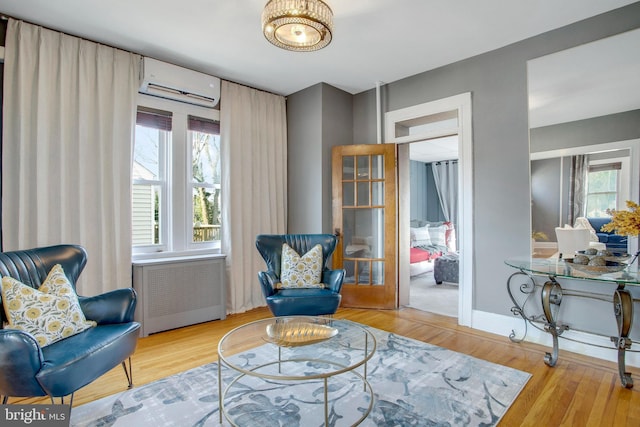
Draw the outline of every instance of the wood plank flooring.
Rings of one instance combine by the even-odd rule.
[[[529,343],[513,344],[508,338],[458,326],[455,319],[408,308],[397,310],[374,310],[340,309],[334,317],[347,319],[447,348],[476,357],[531,373],[532,377],[522,392],[501,421],[500,426],[640,426],[640,369],[630,368],[636,382],[636,389],[626,389],[620,385],[616,364],[564,351],[561,344],[560,358],[555,368],[547,367],[542,360],[547,347]],[[245,323],[271,316],[265,307],[245,313],[233,315],[222,321],[215,321],[155,334],[140,340],[133,358],[133,377],[135,385],[141,385],[216,360],[217,341],[228,331]],[[118,367],[76,393],[74,400],[74,407],[126,389],[126,380],[122,368]],[[48,399],[20,399],[12,398],[9,403],[48,403]]]

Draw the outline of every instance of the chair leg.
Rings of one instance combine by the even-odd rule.
[[[2,396],[2,404],[5,405],[7,404],[9,396],[5,395],[6,396]]]
[[[126,376],[128,381],[128,389],[134,388],[133,387],[132,369],[131,364],[131,357],[129,357],[128,360],[128,367],[127,369],[126,361],[123,361],[122,364]]]
[[[72,393],[68,396],[70,396],[69,406],[72,407],[74,398],[74,393]],[[52,405],[56,405],[54,396],[49,395]],[[64,405],[65,404],[64,399],[65,401],[65,397],[61,395],[60,400],[60,404]]]

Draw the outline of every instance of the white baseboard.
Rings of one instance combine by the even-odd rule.
[[[617,363],[617,349],[614,348],[610,338],[598,335],[569,330],[564,332],[559,340],[559,358],[562,359],[562,351],[568,351],[612,362]],[[505,340],[509,340],[509,336],[513,330],[517,338],[522,338],[525,332],[525,322],[520,316],[508,316],[474,310],[472,314],[472,328],[504,336]],[[550,334],[528,325],[525,341],[539,344],[549,347],[550,353],[552,349],[552,338]],[[626,351],[626,366],[640,367],[640,353]],[[603,348],[569,340],[562,337],[583,341],[607,347]]]

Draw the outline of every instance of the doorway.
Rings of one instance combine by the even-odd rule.
[[[411,216],[409,191],[410,173],[410,146],[421,141],[432,141],[442,138],[457,137],[458,161],[458,210],[455,229],[456,247],[459,257],[457,264],[459,276],[458,293],[458,325],[471,326],[473,291],[473,253],[472,175],[471,93],[466,93],[435,101],[385,113],[385,142],[398,144],[398,182],[399,186],[398,223],[398,274],[399,302],[401,306],[410,305],[411,278],[410,271],[410,240]]]
[[[409,191],[410,244],[409,287],[409,307],[451,317],[458,317],[459,295],[459,255],[456,242],[456,232],[458,221],[458,134],[409,143],[409,186],[400,186],[405,192]]]

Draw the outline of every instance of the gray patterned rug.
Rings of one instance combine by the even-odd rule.
[[[367,426],[487,426],[496,425],[523,388],[531,376],[527,373],[373,328],[368,328],[377,339],[377,351],[369,362],[367,377],[374,393],[373,409],[360,425]],[[74,408],[71,413],[71,426],[219,426],[217,364],[212,363],[115,395]],[[319,426],[324,424],[324,389],[322,380],[281,383],[245,377],[235,385],[230,398],[225,404],[238,425],[255,426]],[[351,373],[330,378],[328,395],[329,407],[329,426],[351,425],[359,419],[370,405],[369,394],[364,392],[361,379]],[[223,383],[228,384],[235,375],[228,369],[223,369]],[[258,354],[264,346],[254,349]]]

